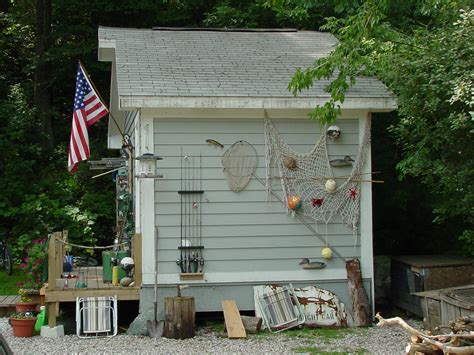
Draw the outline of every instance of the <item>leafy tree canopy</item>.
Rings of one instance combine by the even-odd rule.
[[[474,13],[464,1],[446,0],[430,0],[410,3],[398,9],[399,2],[387,0],[367,0],[356,4],[356,11],[346,18],[329,18],[322,29],[332,31],[340,42],[328,57],[317,60],[312,67],[298,70],[288,86],[295,94],[310,87],[314,81],[323,78],[334,79],[327,88],[332,100],[312,111],[311,117],[323,123],[335,122],[346,93],[359,76],[375,75],[381,79],[397,97],[399,120],[389,128],[402,150],[402,158],[397,166],[401,177],[412,176],[422,181],[436,198],[433,205],[437,223],[454,219],[464,230],[460,236],[468,252],[474,255],[474,163],[472,157],[474,153],[474,60]]]

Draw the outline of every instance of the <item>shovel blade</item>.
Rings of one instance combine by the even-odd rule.
[[[162,336],[164,327],[164,323],[163,321],[149,320],[147,322],[147,329],[150,337],[159,338]]]

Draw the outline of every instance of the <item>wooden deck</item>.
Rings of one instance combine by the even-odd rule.
[[[2,317],[15,311],[15,304],[20,301],[20,296],[18,295],[0,295],[0,317]]]
[[[45,289],[45,301],[47,306],[48,320],[49,327],[55,326],[60,302],[75,302],[78,297],[89,297],[116,296],[118,300],[139,300],[142,273],[141,264],[141,234],[136,234],[132,241],[132,254],[135,261],[135,277],[134,281],[136,286],[130,287],[114,286],[110,283],[103,281],[103,271],[102,267],[82,267],[77,269],[70,273],[62,273],[63,266],[62,261],[65,254],[65,244],[60,240],[64,238],[64,233],[56,233],[50,238],[48,248],[48,283]],[[78,277],[81,272],[83,273],[87,287],[82,288],[78,288]]]
[[[61,275],[64,276],[56,280],[56,284],[54,289],[46,289],[45,297],[47,302],[75,302],[77,297],[88,297],[111,296],[116,295],[118,300],[139,300],[139,295],[140,287],[130,287],[114,286],[109,282],[103,282],[103,267],[84,267],[73,272]],[[81,271],[84,273],[85,281],[88,287],[82,288],[77,288],[78,280],[78,275]]]

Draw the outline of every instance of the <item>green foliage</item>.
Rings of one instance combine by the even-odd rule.
[[[286,334],[287,336],[301,338],[312,339],[316,338],[320,341],[324,340],[327,341],[331,339],[337,339],[344,338],[347,334],[351,333],[351,328],[315,328],[305,327],[300,329],[294,328],[287,331]]]
[[[12,313],[10,316],[10,318],[15,319],[31,319],[36,318],[34,312],[28,311],[25,312],[24,311],[20,312]]]
[[[33,239],[27,248],[27,254],[20,266],[27,274],[27,281],[22,285],[22,289],[40,289],[44,282],[43,277],[43,273],[45,269],[45,260],[47,256],[47,239]],[[22,297],[26,297],[24,293],[18,292]]]
[[[474,223],[474,184],[473,142],[474,131],[473,108],[474,64],[472,60],[474,53],[474,10],[463,9],[464,1],[445,0],[414,2],[392,15],[392,10],[396,2],[370,0],[362,3],[351,16],[344,18],[329,18],[323,29],[332,31],[341,42],[328,57],[320,59],[311,67],[297,72],[288,86],[295,94],[310,87],[314,81],[324,78],[333,80],[326,89],[332,97],[326,105],[316,108],[311,115],[322,123],[335,122],[339,106],[344,100],[345,94],[355,82],[357,76],[375,75],[382,79],[398,98],[399,110],[399,120],[389,128],[401,148],[402,158],[397,166],[401,178],[414,176],[427,186],[433,198],[434,222],[453,223],[465,229],[462,239],[467,247],[472,244],[471,240]],[[402,17],[402,10],[407,11],[404,22],[395,21]]]
[[[369,352],[365,349],[348,350],[343,352],[329,351],[324,351],[317,347],[311,347],[307,346],[309,347],[299,347],[292,350],[296,353],[302,353],[314,355],[348,355],[353,354],[357,355],[361,354],[368,354]]]

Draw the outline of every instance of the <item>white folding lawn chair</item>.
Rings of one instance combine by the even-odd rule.
[[[287,286],[282,286],[267,288],[265,288],[265,292],[256,294],[255,297],[265,324],[271,332],[277,332],[297,326],[305,322],[305,317],[304,312],[299,302],[292,285],[290,284]]]
[[[76,333],[78,337],[83,338],[94,336],[102,336],[111,337],[116,335],[118,330],[117,311],[117,296],[110,296],[106,297],[76,297]]]

